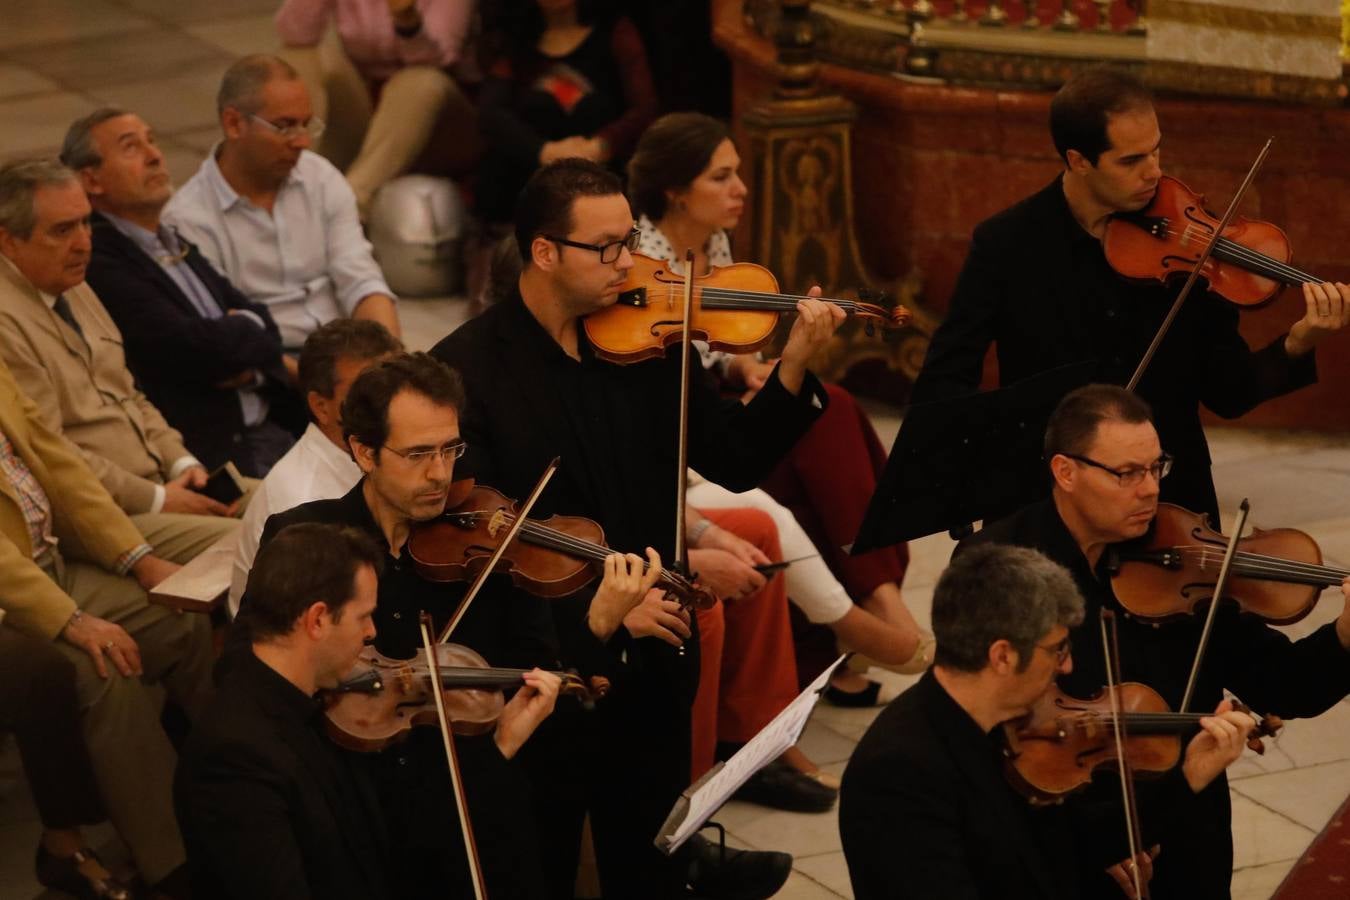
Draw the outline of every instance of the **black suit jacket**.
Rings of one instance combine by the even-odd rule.
[[[1071,835],[1061,809],[1036,809],[1013,791],[1003,774],[998,746],[947,693],[930,671],[882,711],[857,746],[843,776],[839,812],[840,833],[855,897],[859,900],[1017,898],[1059,900],[1079,896],[1072,862]]]
[[[1109,574],[1110,550],[1095,573],[1064,524],[1052,500],[1043,500],[987,527],[959,544],[958,551],[980,543],[999,543],[1034,548],[1069,570],[1086,601],[1084,625],[1070,631],[1074,669],[1058,681],[1071,696],[1090,697],[1107,683],[1097,622],[1101,608],[1117,611],[1121,673],[1124,680],[1142,682],[1159,692],[1172,710],[1179,709],[1204,620],[1198,615],[1154,626],[1126,615],[1112,593]],[[1296,642],[1256,617],[1238,614],[1235,605],[1223,604],[1218,611],[1190,709],[1196,712],[1212,712],[1227,688],[1257,711],[1289,718],[1314,716],[1326,711],[1350,693],[1350,653],[1341,646],[1332,622]],[[1140,813],[1149,843],[1156,837],[1164,848],[1156,866],[1152,889],[1154,898],[1195,896],[1192,889],[1202,885],[1205,897],[1228,897],[1232,863],[1231,809],[1226,777],[1220,776],[1198,796],[1179,786],[1140,789]],[[1082,803],[1119,807],[1118,781],[1112,777],[1100,779]],[[1118,812],[1100,817],[1120,821]]]
[[[371,900],[393,896],[388,886],[387,849],[383,819],[373,788],[354,761],[321,733],[318,705],[247,650],[220,683],[208,714],[196,723],[180,757],[174,783],[175,809],[188,854],[194,896],[203,900]]]
[[[188,242],[185,261],[223,310],[245,310],[256,314],[266,326],[263,330],[250,317],[226,314],[214,320],[203,317],[163,268],[103,216],[92,214],[93,250],[86,277],[122,332],[128,364],[148,398],[183,435],[186,446],[210,469],[231,458],[247,469],[247,461],[239,458],[244,424],[236,390],[215,387],[220,382],[249,369],[257,369],[266,379],[263,394],[269,404],[269,418],[298,436],[305,426],[305,410],[282,365],[280,335],[266,307],[248,300]]]
[[[1086,361],[1095,363],[1095,381],[1127,384],[1180,287],[1128,283],[1110,269],[1099,242],[1084,231],[1072,216],[1058,178],[1040,192],[977,225],[944,322],[934,336],[911,398],[916,403],[948,398],[977,390],[988,345],[995,344],[1001,385],[1008,385],[1060,366]],[[1292,360],[1283,351],[1283,336],[1254,353],[1238,333],[1238,308],[1202,290],[1190,296],[1139,385],[1139,394],[1152,404],[1163,449],[1177,458],[1172,472],[1162,485],[1162,500],[1217,515],[1208,448],[1199,417],[1200,404],[1226,419],[1242,415],[1264,401],[1316,381],[1313,354]],[[1028,482],[1022,504],[1045,496],[1049,483]],[[985,516],[988,520],[1015,510],[1017,505]],[[1035,460],[1027,461],[1031,471],[1038,471]]]

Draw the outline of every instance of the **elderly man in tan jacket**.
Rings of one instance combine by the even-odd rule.
[[[147,603],[146,591],[178,567],[153,555],[133,523],[117,506],[71,444],[45,426],[35,405],[22,394],[10,372],[0,363],[0,607],[6,626],[53,641],[75,665],[86,738],[101,794],[110,819],[124,839],[144,880],[172,893],[186,858],[173,816],[171,787],[176,756],[159,723],[161,700],[157,682],[193,717],[209,699],[212,652],[208,620]]]
[[[234,510],[194,490],[204,485],[207,473],[148,399],[139,391],[126,364],[120,332],[83,277],[90,257],[89,205],[77,176],[54,160],[28,160],[0,166],[0,328],[4,333],[0,354],[49,427],[71,440],[109,493],[161,555],[181,563],[237,530],[238,522],[229,516]]]

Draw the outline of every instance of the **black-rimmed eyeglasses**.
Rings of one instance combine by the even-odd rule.
[[[597,245],[575,241],[546,234],[541,235],[546,239],[562,245],[598,252],[601,264],[610,264],[618,260],[623,248],[632,252],[636,250],[641,238],[641,231],[635,227],[627,236],[621,239]]]
[[[1121,487],[1134,487],[1141,483],[1146,475],[1152,475],[1155,481],[1159,482],[1170,473],[1174,460],[1172,456],[1164,454],[1149,466],[1144,467],[1136,466],[1119,469],[1110,467],[1084,456],[1064,452],[1062,455],[1081,463],[1104,471],[1115,477]]]

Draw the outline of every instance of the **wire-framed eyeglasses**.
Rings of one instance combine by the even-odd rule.
[[[1081,455],[1065,453],[1063,455],[1082,464],[1097,468],[1114,476],[1121,487],[1134,487],[1141,483],[1146,475],[1150,475],[1158,482],[1168,475],[1175,459],[1171,456],[1165,453],[1147,467],[1133,466],[1119,469],[1113,468]]]
[[[326,129],[326,123],[318,117],[312,117],[307,122],[279,125],[256,114],[251,114],[250,118],[287,141],[295,140],[303,136],[316,140],[320,138]]]
[[[547,234],[541,235],[546,239],[562,245],[598,252],[601,264],[610,264],[617,261],[623,248],[632,252],[636,250],[641,238],[641,231],[635,227],[624,238],[599,245],[579,242]]]
[[[429,466],[433,459],[439,458],[447,467],[463,456],[467,449],[467,443],[462,439],[456,439],[439,447],[425,448],[415,448],[408,450],[402,450],[386,445],[385,449],[404,459],[410,464],[417,467],[424,467]]]

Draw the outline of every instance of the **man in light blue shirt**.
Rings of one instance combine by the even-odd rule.
[[[306,88],[292,67],[274,56],[256,55],[243,58],[230,67],[223,77],[217,103],[224,138],[164,209],[164,221],[178,228],[245,296],[268,307],[287,351],[298,351],[307,336],[320,325],[339,317],[376,320],[397,336],[401,333],[394,299],[373,257],[359,220],[354,195],[340,171],[307,147],[323,130],[323,122],[313,117]]]

